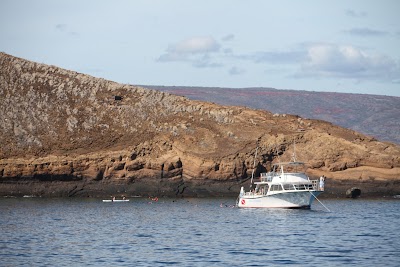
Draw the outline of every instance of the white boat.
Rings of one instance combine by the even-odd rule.
[[[308,176],[305,173],[305,164],[302,162],[291,161],[293,162],[278,163],[274,165],[271,172],[260,174],[260,180],[254,183],[255,189],[245,192],[244,187],[241,187],[240,193],[238,199],[237,206],[241,208],[300,208],[309,209],[314,199],[316,199],[318,195],[324,191],[324,185],[317,180],[310,180]]]
[[[103,200],[103,202],[129,202],[129,199],[112,199],[110,200]]]

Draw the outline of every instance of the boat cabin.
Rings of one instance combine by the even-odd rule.
[[[286,162],[284,163],[280,163],[273,165],[272,171],[267,173],[260,173],[260,181],[253,183],[257,186],[254,191],[249,193],[264,195],[267,195],[281,193],[289,191],[295,192],[300,191],[319,190],[318,180],[310,180],[305,173],[305,164],[302,162]]]

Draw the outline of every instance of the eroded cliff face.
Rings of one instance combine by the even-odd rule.
[[[258,146],[256,174],[269,168],[272,162],[290,160],[295,148],[298,159],[309,163],[308,174],[312,177],[327,175],[327,188],[332,185],[327,194],[344,194],[346,187],[353,185],[365,186],[364,192],[384,194],[398,194],[400,190],[400,147],[394,144],[380,142],[351,130],[344,129],[323,121],[310,120],[291,115],[276,115],[263,111],[190,100],[158,91],[120,84],[78,73],[17,58],[1,53],[0,58],[0,195],[91,196],[100,196],[113,194],[136,195],[198,196],[217,195],[237,195],[240,186],[249,182],[256,150]]]

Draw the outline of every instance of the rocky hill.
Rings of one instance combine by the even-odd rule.
[[[256,174],[267,169],[273,161],[291,159],[295,145],[298,159],[309,163],[308,173],[312,178],[324,174],[328,177],[326,185],[328,189],[325,195],[344,195],[345,189],[355,185],[361,187],[366,194],[400,194],[400,147],[395,144],[381,142],[352,130],[339,127],[325,121],[306,119],[294,115],[274,114],[267,111],[234,106],[225,106],[189,99],[164,92],[112,82],[56,67],[33,62],[0,53],[0,195],[83,196],[130,195],[184,196],[237,195],[241,186],[248,183],[252,169],[255,151],[258,145]]]
[[[337,125],[357,131],[373,137],[379,140],[392,142],[400,144],[400,101],[400,97],[376,95],[304,91],[292,90],[281,90],[270,88],[244,88],[240,89],[222,88],[194,87],[170,86],[143,86],[145,87],[184,96],[194,100],[213,102],[224,105],[230,105],[245,106],[257,109],[263,109],[274,113],[287,114],[296,114],[305,118],[325,120]]]

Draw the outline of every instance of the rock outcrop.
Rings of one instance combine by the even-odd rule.
[[[240,186],[247,183],[251,174],[256,146],[258,146],[256,174],[269,168],[272,162],[279,160],[290,160],[295,149],[298,158],[309,163],[308,174],[312,177],[327,176],[327,194],[344,195],[347,188],[355,185],[363,189],[363,195],[374,194],[400,194],[400,147],[394,144],[381,142],[351,130],[345,129],[323,121],[305,119],[294,115],[278,114],[236,106],[224,106],[198,101],[191,101],[186,98],[154,90],[121,84],[63,69],[33,62],[0,53],[0,195],[87,196],[100,196],[114,194],[134,195],[185,196],[237,195]]]

